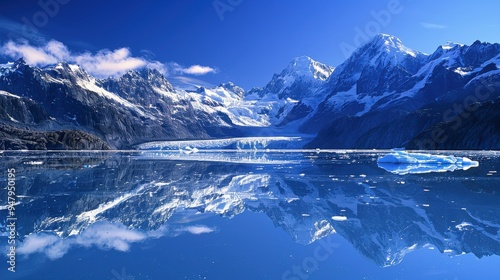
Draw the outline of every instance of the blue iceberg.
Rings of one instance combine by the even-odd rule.
[[[392,173],[400,175],[413,174],[419,174],[437,172],[443,172],[459,170],[466,170],[470,168],[479,166],[479,163],[466,157],[460,157],[428,154],[422,153],[411,153],[400,150],[395,150],[392,152],[377,159],[378,166]]]

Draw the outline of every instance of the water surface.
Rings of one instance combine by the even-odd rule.
[[[7,255],[8,229],[7,187],[3,189],[0,199],[2,264],[0,279],[383,279],[497,279],[500,265],[500,180],[497,173],[500,163],[500,152],[437,152],[468,157],[479,162],[479,166],[466,170],[400,175],[391,173],[377,165],[377,159],[388,151],[325,151],[269,150],[248,152],[236,151],[219,151],[188,153],[184,151],[154,152],[5,152],[1,155],[2,185],[7,186],[8,169],[15,169],[16,221],[16,273],[8,271]]]

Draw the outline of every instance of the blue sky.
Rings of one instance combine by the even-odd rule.
[[[23,54],[35,55],[31,61],[40,65],[49,64],[58,59],[64,59],[84,65],[90,72],[101,76],[116,75],[129,68],[155,67],[165,72],[170,79],[181,76],[185,80],[200,80],[213,84],[230,81],[249,89],[254,86],[264,86],[271,78],[274,73],[279,73],[294,57],[305,55],[332,66],[337,66],[345,60],[351,50],[363,43],[377,31],[399,37],[407,47],[429,53],[448,41],[470,44],[477,39],[490,42],[500,42],[500,20],[498,16],[500,1],[478,1],[473,4],[466,1],[394,0],[366,1],[294,0],[285,1],[271,0],[146,0],[142,1],[118,0],[102,1],[84,0],[3,0],[0,6],[1,14],[0,19],[1,61],[8,61]],[[52,57],[41,57],[48,52]],[[38,3],[46,3],[45,8]]]

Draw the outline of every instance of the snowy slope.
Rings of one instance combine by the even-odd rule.
[[[299,105],[305,99],[311,98],[318,101],[318,97],[312,97],[316,91],[324,85],[334,70],[335,68],[318,62],[307,56],[302,56],[293,59],[285,69],[279,74],[275,74],[269,83],[263,88],[254,88],[247,93],[245,99],[253,102],[256,109],[266,116],[271,124],[279,126],[287,125],[291,122],[302,119],[307,116],[307,113],[303,113],[292,115],[293,109]],[[311,111],[314,106],[308,105],[307,109],[301,111]]]

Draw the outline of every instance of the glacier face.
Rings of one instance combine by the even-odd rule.
[[[237,150],[262,150],[272,148],[280,148],[284,149],[299,148],[304,144],[301,137],[284,137],[274,136],[272,137],[254,137],[234,138],[203,140],[171,141],[163,141],[144,143],[137,146],[138,149],[143,150],[184,150],[188,149],[191,150],[195,149],[200,150],[228,149]]]

